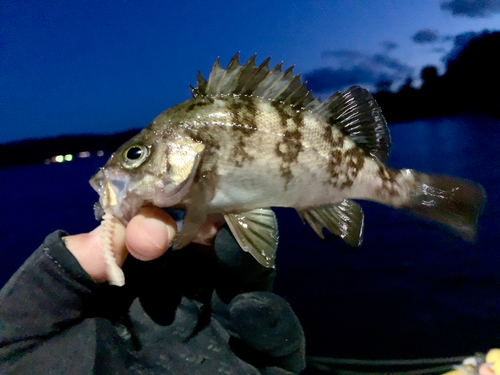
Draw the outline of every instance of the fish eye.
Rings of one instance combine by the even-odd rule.
[[[143,149],[137,146],[130,147],[127,151],[126,155],[127,159],[132,160],[136,160],[140,158],[143,153]]]
[[[149,149],[145,146],[136,144],[129,147],[123,153],[123,161],[122,165],[128,169],[132,169],[137,167],[141,165],[146,159],[149,153]]]

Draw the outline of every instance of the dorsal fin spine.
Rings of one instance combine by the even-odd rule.
[[[217,95],[226,94],[232,92],[236,83],[235,78],[239,72],[242,67],[241,66],[238,59],[239,55],[239,51],[231,60],[223,74],[217,87],[214,94]]]
[[[201,74],[201,71],[198,71],[197,76],[197,85],[198,87],[196,89],[198,94],[204,95],[206,91],[207,82],[203,77]]]
[[[258,85],[267,75],[269,71],[268,64],[270,60],[270,56],[267,59],[262,62],[250,79],[246,82],[242,88],[242,90],[241,94],[252,94],[253,90],[250,91],[252,92],[247,93],[247,87],[250,83]]]
[[[283,62],[275,66],[260,83],[255,90],[257,96],[263,97],[267,98],[272,99],[269,95],[272,89],[280,80],[283,76],[281,70],[283,63]]]
[[[278,64],[270,71],[269,64],[270,58],[265,59],[258,67],[255,63],[256,55],[253,55],[243,66],[239,63],[238,58],[239,54],[235,54],[224,71],[220,66],[220,59],[217,59],[214,65],[207,82],[199,73],[198,80],[198,87],[193,90],[193,95],[206,95],[210,96],[233,95],[248,95],[257,96],[276,101],[283,102],[283,105],[302,106],[314,100],[310,94],[306,89],[305,84],[300,83],[300,75],[296,76],[293,75],[293,66],[282,72],[282,67],[283,63]]]
[[[220,81],[221,75],[223,75],[225,71],[221,68],[220,63],[220,57],[218,57],[215,62],[209,77],[208,82],[206,89],[206,93],[209,94],[213,94],[216,89],[217,86]]]
[[[291,100],[296,93],[302,88],[302,84],[300,81],[301,77],[301,73],[293,78],[286,90],[282,93],[283,97],[279,98],[280,101],[287,102],[291,102]],[[288,93],[287,90],[291,90]]]
[[[258,68],[257,67],[255,63],[256,55],[255,53],[244,65],[238,74],[238,75],[235,79],[235,85],[233,89],[236,94],[241,93],[242,91],[242,85],[244,85],[253,75],[253,71]]]
[[[268,94],[276,101],[284,102],[282,97],[280,96],[284,93],[289,89],[293,89],[293,85],[295,84],[294,80],[293,71],[294,66],[291,66],[283,73],[279,80],[277,80],[275,84],[268,90]]]

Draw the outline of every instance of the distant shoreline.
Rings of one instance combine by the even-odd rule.
[[[138,133],[141,129],[134,129],[125,132],[113,134],[105,134],[101,135],[97,134],[66,135],[55,137],[39,139],[31,139],[12,142],[4,144],[0,144],[0,168],[24,165],[27,164],[42,163],[60,155],[62,156],[71,155],[78,158],[78,153],[83,153],[87,152],[93,155],[100,151],[111,152],[115,151],[119,146],[127,141]]]
[[[91,154],[87,156],[79,155],[82,157],[95,156],[99,151],[109,153],[116,151],[117,148],[140,132],[140,129],[134,129],[129,131],[113,134],[106,134],[102,135],[96,134],[68,135],[39,139],[30,139],[0,144],[0,168],[14,167],[29,164],[39,164],[55,162],[55,157],[59,156],[63,158],[67,155],[71,155],[75,159],[79,157],[78,153],[87,153]],[[447,116],[433,116],[413,118],[405,118],[400,120],[401,117],[390,112],[388,116],[383,112],[388,121],[390,127],[395,126],[400,123],[422,120],[429,118],[465,116],[471,115],[476,116],[489,116],[489,114],[481,113],[467,113],[451,114]],[[395,118],[397,121],[390,121]]]

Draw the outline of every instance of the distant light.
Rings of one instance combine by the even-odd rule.
[[[86,158],[90,156],[90,152],[86,151],[81,151],[83,152],[79,152],[78,155],[79,158]]]
[[[100,157],[104,155],[104,152],[102,150],[98,150],[100,151],[97,151],[97,156]]]
[[[64,157],[63,155],[59,155],[55,157],[55,161],[59,163],[65,162],[64,161]]]
[[[44,161],[44,165],[45,164],[47,165],[51,163],[51,159],[45,159]]]
[[[69,154],[68,154],[64,156],[64,160],[67,161],[72,161],[73,159],[73,155]]]

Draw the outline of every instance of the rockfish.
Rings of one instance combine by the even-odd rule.
[[[472,240],[476,233],[477,221],[485,202],[485,190],[476,183],[451,177],[423,174],[410,169],[394,170],[384,164],[390,149],[390,133],[380,108],[367,90],[355,87],[334,94],[324,102],[314,98],[300,78],[292,73],[293,66],[282,73],[281,63],[270,71],[267,58],[259,67],[255,63],[255,55],[242,66],[236,54],[226,68],[222,69],[217,58],[207,82],[198,71],[197,88],[191,87],[192,98],[165,111],[137,135],[120,147],[89,182],[99,194],[102,208],[125,224],[145,205],[180,208],[186,211],[183,227],[174,242],[181,248],[192,240],[210,213],[222,214],[242,249],[250,253],[264,266],[273,267],[278,240],[277,223],[271,207],[294,207],[320,237],[324,228],[342,237],[349,245],[360,246],[363,233],[363,210],[353,199],[374,201],[397,208],[403,208],[415,214],[443,224],[466,240]]]

